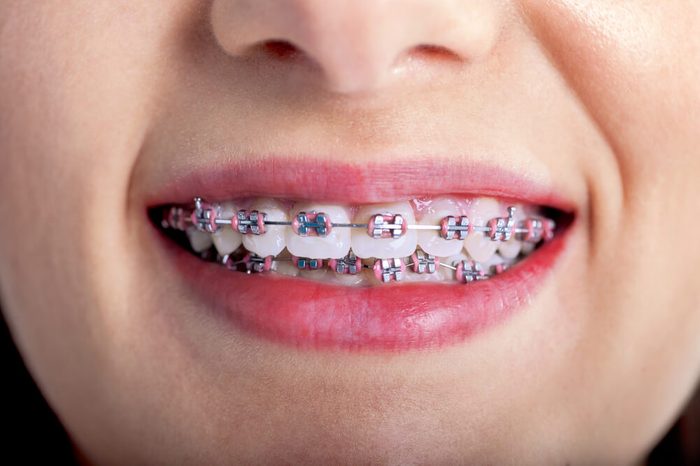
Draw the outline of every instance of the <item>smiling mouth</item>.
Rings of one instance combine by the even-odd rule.
[[[181,237],[178,241],[203,260],[218,263],[229,270],[249,273],[270,273],[350,286],[370,286],[376,283],[432,281],[468,283],[492,278],[524,260],[540,246],[554,238],[557,222],[542,215],[540,206],[506,206],[504,216],[492,216],[502,209],[501,203],[492,198],[467,198],[449,197],[414,199],[408,202],[362,206],[348,206],[275,199],[246,199],[209,203],[196,196],[190,206],[165,206],[159,209],[162,228],[186,234],[188,241]]]
[[[486,194],[448,195],[433,193],[397,201],[361,203],[297,200],[288,193],[296,194],[270,173],[270,189],[257,191],[242,183],[211,183],[218,175],[195,175],[177,191],[201,190],[191,202],[158,203],[148,209],[150,218],[159,231],[187,285],[196,291],[207,307],[215,310],[239,328],[277,342],[305,348],[403,351],[457,343],[499,321],[529,301],[564,248],[564,239],[575,215],[557,206],[528,201],[527,192],[500,196],[488,195],[507,188],[484,190]],[[231,179],[243,179],[240,168],[227,171]],[[338,165],[325,173],[331,178],[344,170]],[[553,198],[529,192],[531,198]],[[214,201],[197,196],[201,191]],[[509,184],[522,189],[523,182]]]

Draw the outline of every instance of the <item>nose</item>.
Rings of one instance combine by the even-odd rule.
[[[230,56],[243,56],[256,50],[264,50],[269,57],[302,56],[310,60],[295,60],[296,66],[308,66],[299,63],[313,63],[327,90],[340,93],[355,93],[370,92],[403,78],[402,70],[412,73],[436,73],[443,67],[474,63],[488,55],[497,39],[503,10],[503,1],[463,0],[213,0],[211,12],[212,29],[219,45]]]

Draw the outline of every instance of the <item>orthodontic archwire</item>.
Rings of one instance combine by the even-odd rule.
[[[298,211],[291,221],[268,220],[266,212],[256,210],[240,209],[230,218],[223,218],[221,204],[205,202],[201,197],[195,197],[192,206],[171,206],[163,211],[161,222],[163,228],[185,231],[191,228],[211,234],[227,227],[243,235],[265,235],[268,226],[290,226],[295,234],[304,237],[326,237],[336,228],[364,229],[374,239],[399,239],[410,230],[421,230],[436,231],[440,237],[446,240],[465,240],[470,233],[481,232],[493,241],[505,242],[513,239],[529,243],[548,242],[554,237],[556,224],[552,219],[541,217],[529,217],[518,222],[515,221],[516,207],[510,205],[506,210],[506,216],[492,218],[483,225],[474,225],[466,215],[447,215],[437,225],[408,224],[400,213],[381,212],[371,215],[366,223],[335,223],[326,213],[318,211]],[[217,256],[217,261],[229,269],[240,270],[249,273],[270,272],[274,262],[291,262],[300,270],[319,270],[326,265],[337,273],[355,275],[366,269],[372,269],[376,278],[381,282],[402,281],[408,268],[419,274],[436,272],[440,266],[454,271],[456,280],[466,283],[488,279],[507,270],[509,264],[498,264],[485,271],[481,263],[471,260],[458,261],[450,265],[441,262],[438,257],[417,249],[410,257],[410,262],[406,263],[403,258],[376,259],[373,266],[367,265],[351,251],[344,258],[324,259],[299,257],[277,258],[270,256],[262,257],[249,252],[236,261],[232,255]]]

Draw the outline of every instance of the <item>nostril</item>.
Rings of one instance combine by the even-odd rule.
[[[456,53],[448,48],[442,46],[431,44],[419,44],[411,49],[408,53],[411,56],[422,59],[429,60],[459,61],[461,61],[461,57]]]
[[[289,41],[272,39],[274,40],[266,40],[260,44],[261,49],[269,56],[279,59],[289,59],[294,58],[300,54],[301,50]]]

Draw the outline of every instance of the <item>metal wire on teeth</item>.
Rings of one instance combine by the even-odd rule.
[[[230,219],[223,219],[221,205],[214,203],[210,204],[197,197],[192,207],[173,206],[163,212],[162,227],[184,231],[193,227],[202,232],[214,233],[227,226],[242,234],[259,235],[265,234],[267,225],[289,226],[300,236],[327,236],[333,228],[364,228],[372,238],[400,238],[410,229],[435,231],[445,240],[464,240],[471,232],[483,232],[493,241],[508,241],[514,237],[518,240],[533,243],[551,240],[556,226],[554,221],[546,218],[530,217],[516,224],[515,217],[516,207],[507,207],[507,216],[494,218],[482,226],[471,224],[467,216],[446,216],[436,225],[407,224],[402,215],[384,212],[372,215],[367,223],[334,223],[325,212],[298,212],[291,221],[269,221],[265,212],[241,209]],[[418,274],[436,273],[440,266],[454,271],[455,280],[464,283],[486,280],[507,270],[512,264],[504,263],[487,267],[473,260],[456,261],[452,265],[441,263],[438,258],[419,249],[410,257],[410,262],[402,258],[376,259],[373,265],[366,265],[350,251],[344,258],[325,259],[294,257],[287,259],[270,256],[262,257],[249,252],[235,261],[232,255],[216,256],[215,260],[230,269],[252,273],[273,272],[273,264],[277,262],[292,262],[299,270],[317,270],[327,267],[337,273],[355,275],[369,268],[380,282],[403,281],[408,269]],[[212,252],[205,252],[202,257],[210,258]]]
[[[352,228],[365,229],[370,237],[377,239],[384,238],[398,239],[409,230],[428,230],[437,231],[439,236],[446,240],[464,240],[471,232],[483,232],[493,241],[508,241],[514,237],[520,241],[535,243],[552,239],[556,226],[554,220],[537,217],[531,217],[516,223],[515,218],[516,208],[512,206],[508,207],[506,216],[493,218],[484,225],[474,225],[466,215],[446,216],[436,225],[407,224],[403,216],[399,214],[380,212],[371,216],[367,223],[333,223],[328,213],[312,211],[299,211],[291,221],[268,220],[266,213],[255,210],[240,209],[232,218],[223,218],[221,205],[214,203],[208,203],[199,197],[195,197],[192,209],[174,205],[164,212],[162,227],[185,231],[190,225],[203,232],[214,233],[227,226],[244,235],[265,235],[267,225],[290,226],[297,235],[325,237],[329,235],[334,228]]]
[[[462,283],[468,283],[476,281],[486,280],[507,270],[513,264],[505,263],[491,266],[487,268],[480,263],[472,260],[457,261],[450,265],[440,262],[439,258],[426,253],[419,249],[411,256],[409,261],[403,258],[395,258],[375,259],[373,265],[362,264],[361,260],[355,256],[351,250],[346,257],[339,259],[322,259],[301,257],[281,258],[270,256],[263,257],[249,252],[235,260],[232,255],[216,255],[214,260],[229,269],[250,274],[254,273],[275,272],[273,265],[280,262],[292,262],[299,270],[320,270],[326,267],[340,274],[357,275],[363,270],[372,270],[375,277],[381,282],[386,283],[395,281],[399,282],[404,280],[409,270],[417,274],[435,274],[440,266],[454,271],[454,279]],[[212,253],[208,251],[202,254],[203,258],[212,260]]]

